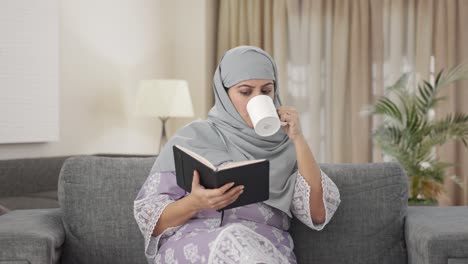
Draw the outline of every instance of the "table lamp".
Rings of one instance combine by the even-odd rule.
[[[183,80],[141,80],[139,84],[138,94],[137,92],[136,111],[137,115],[158,117],[162,123],[162,128],[159,152],[160,153],[164,145],[167,141],[166,130],[166,122],[171,117],[193,117],[194,115],[192,103],[187,81]]]

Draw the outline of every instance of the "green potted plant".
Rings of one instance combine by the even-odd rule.
[[[426,80],[418,81],[411,81],[413,74],[406,73],[393,85],[385,89],[385,93],[372,105],[368,106],[364,113],[368,115],[379,115],[382,121],[373,133],[372,137],[375,143],[382,151],[386,160],[396,161],[400,163],[405,170],[409,178],[409,204],[436,204],[438,195],[444,191],[443,186],[445,176],[445,169],[455,164],[440,161],[436,154],[436,147],[441,146],[450,140],[459,140],[467,147],[468,131],[468,115],[461,113],[451,113],[441,118],[435,119],[435,109],[445,97],[438,96],[439,91],[448,84],[468,77],[468,64],[452,68],[447,71],[441,70],[437,75],[433,84]],[[452,175],[450,178],[459,183],[458,177]]]

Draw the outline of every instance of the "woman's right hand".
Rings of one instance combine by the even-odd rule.
[[[199,176],[198,172],[194,170],[192,185],[192,191],[189,195],[193,205],[197,211],[204,209],[212,209],[217,210],[225,207],[237,200],[237,199],[243,192],[244,186],[241,185],[234,188],[230,189],[235,183],[228,183],[219,188],[213,189],[207,189],[200,184]]]

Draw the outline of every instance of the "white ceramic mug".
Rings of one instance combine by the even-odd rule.
[[[269,96],[265,95],[258,95],[249,100],[247,104],[247,111],[252,122],[254,127],[255,132],[259,135],[265,137],[270,136],[276,133],[280,128],[280,126],[288,124],[285,122],[281,122],[277,113],[273,100]]]

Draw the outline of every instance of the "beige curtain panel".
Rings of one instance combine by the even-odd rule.
[[[288,57],[287,18],[286,0],[221,0],[219,4],[217,45],[217,62],[219,62],[224,52],[234,47],[242,45],[251,45],[259,47],[263,49],[273,56],[278,65],[278,71],[281,88],[281,94],[282,98],[287,98],[287,70],[286,66]]]
[[[384,20],[383,24],[384,28],[384,58],[380,63],[384,63],[383,72],[389,83],[393,82],[404,71],[403,67],[417,72],[422,78],[426,78],[442,69],[446,69],[464,62],[468,62],[468,33],[465,28],[468,23],[468,1],[462,0],[449,0],[445,1],[433,0],[385,0],[382,7]],[[452,142],[438,149],[438,155],[441,160],[458,164],[455,168],[447,171],[449,175],[458,175],[461,180],[461,187],[447,177],[445,184],[447,195],[440,196],[439,201],[441,205],[468,205],[468,153],[462,143],[456,143]],[[465,102],[468,97],[468,82],[464,81],[443,89],[443,95],[447,96],[447,100],[437,109],[436,115],[444,116],[448,113],[458,111],[468,113],[468,108]],[[435,72],[430,72],[431,56],[435,66]]]
[[[433,4],[432,12],[432,24],[433,26],[431,39],[432,49],[435,59],[436,71],[462,63],[468,63],[468,32],[467,28],[468,22],[468,1],[462,0],[436,1],[434,0],[428,4]],[[458,164],[450,172],[460,177],[462,181],[462,188],[449,179],[445,184],[448,196],[440,198],[441,204],[454,205],[468,205],[468,150],[464,147],[462,143],[451,143],[439,150],[439,155],[442,159]],[[443,104],[438,114],[443,115],[450,112],[461,112],[468,113],[468,81],[462,81],[457,83],[452,87],[448,87],[443,91],[447,97],[447,102]]]
[[[239,45],[254,45],[263,48],[276,59],[280,73],[281,94],[284,103],[295,106],[302,113],[301,120],[306,137],[317,159],[322,162],[355,163],[381,161],[381,153],[372,145],[371,132],[380,120],[359,115],[363,106],[371,103],[384,92],[384,87],[394,83],[404,71],[416,71],[422,77],[429,78],[431,60],[435,61],[435,71],[468,61],[468,0],[351,0],[221,0],[219,5],[217,55],[219,60],[224,51]],[[440,198],[441,204],[458,205],[468,205],[468,151],[460,144],[450,144],[438,151],[440,159],[459,164],[452,172],[461,178],[463,188],[448,180],[446,185],[449,195]],[[445,90],[448,99],[437,114],[443,115],[448,112],[459,111],[468,112],[468,105],[463,103],[468,97],[468,85],[466,81]]]

